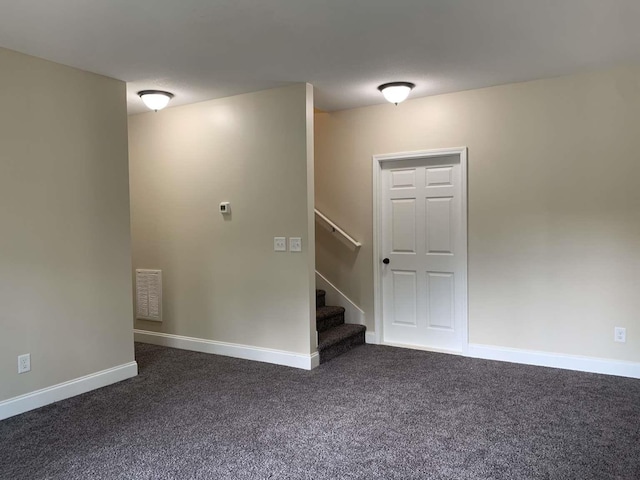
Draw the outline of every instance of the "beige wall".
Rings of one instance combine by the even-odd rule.
[[[0,401],[133,361],[133,338],[131,324],[130,244],[127,145],[126,89],[124,83],[0,48]],[[31,372],[17,375],[17,355],[31,352]]]
[[[468,146],[469,298],[469,334],[472,343],[635,361],[640,361],[640,189],[640,68],[632,66],[595,73],[516,84],[407,101],[399,106],[385,105],[316,115],[316,206],[363,244],[360,253],[351,253],[322,229],[317,230],[316,261],[318,270],[365,310],[369,330],[373,330],[372,207],[372,155],[403,151]],[[613,343],[613,326],[627,327],[627,344]]]
[[[313,250],[308,248],[314,240],[309,225],[313,203],[313,160],[307,153],[308,145],[307,132],[314,127],[306,120],[313,94],[307,84],[293,86],[188,105],[130,117],[130,169],[132,202],[133,267],[138,268],[162,269],[163,273],[163,323],[137,320],[135,328],[191,337],[307,354],[316,348],[311,330]],[[301,236],[303,244],[303,253],[274,252],[273,241],[274,236]],[[231,217],[219,214],[218,205],[223,201],[231,202]]]

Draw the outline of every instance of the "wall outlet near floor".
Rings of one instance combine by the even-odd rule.
[[[626,343],[626,328],[620,327],[615,327],[614,330],[614,340],[615,342]]]
[[[28,372],[31,370],[30,361],[30,354],[24,354],[18,356],[18,373],[20,374]]]
[[[287,251],[286,242],[286,237],[274,237],[274,251],[279,252],[285,252]]]

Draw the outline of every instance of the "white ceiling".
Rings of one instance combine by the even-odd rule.
[[[92,0],[0,0],[0,46],[128,81],[129,113],[146,111],[135,92],[142,89],[165,89],[174,93],[173,106],[300,82],[313,83],[317,109],[336,110],[385,102],[375,88],[382,83],[398,80],[416,82],[415,97],[578,72],[629,61],[640,61],[640,0]]]

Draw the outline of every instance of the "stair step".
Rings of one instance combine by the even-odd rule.
[[[325,302],[326,291],[320,289],[316,289],[316,308],[324,307],[326,303]]]
[[[357,346],[365,343],[365,334],[366,328],[364,325],[350,324],[343,324],[318,333],[318,350],[320,357],[320,363],[324,363]]]
[[[323,332],[331,328],[344,324],[344,314],[345,310],[343,307],[335,306],[323,306],[316,309],[316,330],[319,332]]]

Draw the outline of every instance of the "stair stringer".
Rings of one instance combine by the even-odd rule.
[[[339,290],[321,274],[316,270],[316,288],[326,291],[326,304],[329,305],[342,306],[345,310],[344,317],[345,323],[350,324],[366,325],[364,311]]]

